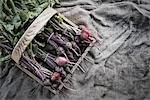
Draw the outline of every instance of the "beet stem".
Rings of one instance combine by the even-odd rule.
[[[84,74],[86,71],[78,64],[72,62],[68,62],[69,64],[73,64],[78,66]]]
[[[61,80],[58,81],[67,89],[74,92],[77,92],[77,90],[67,87]]]

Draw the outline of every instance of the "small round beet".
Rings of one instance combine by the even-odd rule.
[[[82,25],[79,26],[79,27],[81,30],[81,38],[85,40],[88,40],[89,36],[89,31],[86,26]]]
[[[56,81],[60,79],[60,74],[58,72],[54,72],[51,77],[51,78],[52,81]]]
[[[64,57],[57,57],[55,61],[59,66],[63,66],[67,64],[67,59]]]
[[[85,31],[82,31],[81,34],[81,38],[85,40],[88,40],[89,38],[89,33]]]

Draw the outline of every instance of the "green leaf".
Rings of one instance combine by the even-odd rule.
[[[29,19],[28,12],[27,10],[23,10],[25,11],[20,11],[19,15],[21,20],[23,21],[21,22],[25,22]]]
[[[18,41],[18,38],[16,37],[14,37],[13,41],[13,45],[16,45]]]
[[[8,56],[0,57],[0,62],[2,62],[10,59],[10,55],[6,55]]]
[[[14,25],[10,24],[3,24],[3,26],[5,29],[5,30],[9,32],[13,35],[13,33]]]
[[[21,24],[21,20],[19,15],[18,15],[14,16],[14,17],[12,21],[13,26],[14,24],[15,29],[19,29],[18,28]]]

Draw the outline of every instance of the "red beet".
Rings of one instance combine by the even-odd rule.
[[[55,62],[60,66],[65,66],[63,65],[67,64],[68,61],[67,60],[65,57],[60,57],[56,58]]]
[[[51,78],[52,81],[56,81],[60,79],[60,74],[58,72],[54,72],[51,77]]]
[[[80,25],[79,27],[81,30],[81,38],[85,40],[88,40],[89,38],[89,30],[87,29],[88,28],[83,25]]]
[[[82,39],[87,40],[89,39],[89,33],[85,31],[81,32],[81,35]]]
[[[65,57],[58,57],[58,59],[57,57],[55,61],[59,66],[63,66],[67,64],[74,64],[75,66],[76,63],[68,61]],[[76,65],[79,66],[79,67],[85,74],[85,71],[80,65]]]

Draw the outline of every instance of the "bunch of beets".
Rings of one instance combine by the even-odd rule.
[[[89,32],[86,26],[80,24],[78,28],[75,28],[70,25],[58,14],[56,14],[51,18],[40,32],[33,40],[31,44],[33,44],[28,46],[22,57],[20,61],[20,65],[25,68],[32,73],[42,81],[46,86],[50,86],[54,89],[57,89],[62,82],[66,79],[67,75],[72,74],[72,69],[78,60],[82,55],[91,42],[90,38],[89,37]],[[2,44],[0,44],[1,47],[9,51],[10,52],[12,52],[12,48],[8,45]],[[84,73],[84,69],[79,65],[78,66]],[[33,51],[29,50],[32,49]]]

